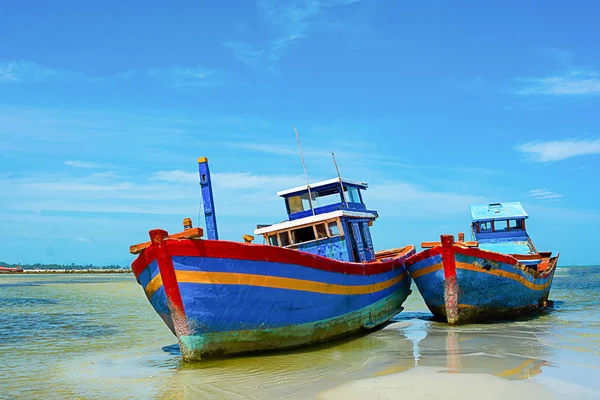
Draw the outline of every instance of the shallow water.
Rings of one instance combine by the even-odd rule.
[[[600,267],[574,267],[558,269],[550,296],[555,302],[554,309],[540,316],[508,323],[470,325],[453,328],[432,320],[416,288],[405,304],[406,310],[399,314],[389,326],[370,334],[296,351],[269,353],[189,364],[181,360],[175,338],[153,310],[132,275],[0,275],[0,398],[147,398],[170,399],[195,398],[313,398],[320,393],[355,380],[389,376],[402,377],[406,371],[431,374],[432,385],[439,374],[464,373],[495,376],[505,382],[526,381],[538,383],[556,394],[558,398],[600,398]]]

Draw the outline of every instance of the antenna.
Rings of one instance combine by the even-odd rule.
[[[336,167],[336,170],[342,193],[342,197],[346,207],[348,207],[348,202],[347,202],[345,193],[343,185],[339,171],[338,166],[336,161],[334,152],[332,152],[332,155],[335,167]]]
[[[302,151],[300,143],[298,131],[294,125],[294,130],[295,132],[301,158],[305,177],[308,190],[308,197],[309,205],[311,209],[313,215],[315,215],[315,213],[314,209],[312,205],[312,197],[306,169]]]

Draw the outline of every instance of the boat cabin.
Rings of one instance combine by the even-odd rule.
[[[361,192],[367,189],[367,183],[335,178],[333,179],[277,192],[284,200],[289,220],[273,225],[259,225],[253,233],[264,236],[265,242],[269,245],[295,249],[343,261],[358,262],[367,262],[376,258],[369,227],[378,216],[377,211],[367,210]]]
[[[472,222],[471,223],[472,235],[478,243],[479,248],[506,254],[532,257],[533,261],[519,260],[524,263],[533,265],[539,262],[538,260],[539,256],[526,231],[526,221],[528,215],[522,206],[520,202],[504,202],[470,206]]]

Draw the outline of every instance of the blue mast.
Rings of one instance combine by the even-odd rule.
[[[208,159],[205,157],[198,158],[200,182],[201,190],[204,206],[205,223],[207,232],[208,239],[213,240],[218,240],[218,235],[215,212],[214,202],[211,182],[210,175],[210,171],[208,165]]]

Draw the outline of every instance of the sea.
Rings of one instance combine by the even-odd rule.
[[[479,324],[451,327],[433,320],[416,288],[406,302],[404,310],[382,329],[325,344],[290,351],[265,353],[192,363],[182,362],[176,339],[153,310],[132,274],[20,274],[0,275],[0,399],[199,399],[422,398],[509,398],[503,394],[511,392],[510,398],[533,398],[600,399],[600,267],[573,266],[557,269],[550,297],[554,304],[552,309],[538,316],[508,322]]]

